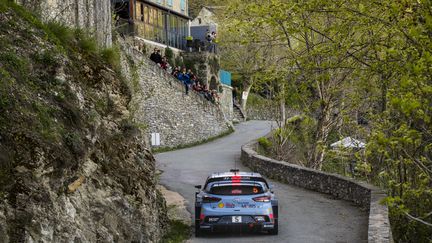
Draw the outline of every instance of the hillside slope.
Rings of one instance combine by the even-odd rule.
[[[148,242],[157,242],[166,229],[164,201],[156,189],[155,164],[153,156],[147,149],[140,129],[130,122],[128,106],[131,96],[127,84],[115,71],[115,53],[111,50],[100,53],[84,34],[53,24],[46,26],[14,4],[4,0],[0,1],[0,242]]]

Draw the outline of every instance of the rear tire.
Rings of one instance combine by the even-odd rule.
[[[200,227],[200,222],[199,220],[195,220],[195,237],[197,238],[201,236]]]
[[[201,207],[195,207],[195,237],[199,237],[201,236],[200,227],[200,219]]]
[[[269,234],[272,235],[278,235],[278,219],[274,219],[274,228],[268,231]]]

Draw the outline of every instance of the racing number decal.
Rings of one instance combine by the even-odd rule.
[[[242,221],[242,217],[240,216],[232,216],[232,223],[241,223]]]

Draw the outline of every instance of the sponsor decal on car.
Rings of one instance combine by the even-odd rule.
[[[231,203],[226,203],[225,207],[228,208],[235,208],[235,204]]]

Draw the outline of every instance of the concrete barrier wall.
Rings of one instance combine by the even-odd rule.
[[[256,151],[258,145],[255,139],[242,147],[241,159],[243,163],[254,171],[258,172],[270,178],[307,189],[332,195],[336,198],[352,202],[361,207],[369,211],[368,242],[373,243],[388,243],[393,242],[392,238],[390,225],[388,217],[388,210],[386,206],[380,204],[381,200],[387,196],[378,188],[368,184],[350,179],[339,175],[327,173],[288,163],[284,161],[278,161],[258,154]]]

